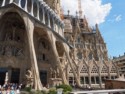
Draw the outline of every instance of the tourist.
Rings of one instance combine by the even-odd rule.
[[[10,93],[11,94],[15,94],[15,92],[13,88]]]
[[[0,89],[0,94],[2,94],[2,89]]]
[[[6,94],[10,94],[10,90],[9,87],[6,91]]]
[[[20,90],[19,87],[16,91],[16,94],[20,94]]]
[[[10,94],[15,94],[14,88],[12,88]]]
[[[22,88],[22,84],[20,84],[19,87],[20,91]]]

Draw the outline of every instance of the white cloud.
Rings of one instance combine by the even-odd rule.
[[[91,26],[97,24],[95,23],[99,24],[105,22],[105,20],[106,16],[110,13],[111,7],[112,9],[111,3],[103,4],[102,5],[102,0],[80,0],[82,1],[82,5],[83,13],[86,17],[88,21]],[[67,10],[70,10],[70,14],[76,15],[75,14],[77,10],[78,12],[78,0],[61,0],[62,2],[62,6],[65,12],[63,13],[67,13]]]
[[[115,21],[118,22],[122,20],[122,15],[118,15],[117,17],[116,15]]]
[[[122,19],[122,15],[121,14],[117,15],[116,14],[113,16],[111,17],[113,18],[106,20],[112,23],[121,21]]]

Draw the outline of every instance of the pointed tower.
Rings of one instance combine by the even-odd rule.
[[[79,14],[79,18],[82,18],[83,14],[81,3],[81,0],[78,0],[78,6]]]
[[[98,38],[99,43],[104,43],[104,41],[99,30],[98,25],[97,23],[96,26],[96,34]]]

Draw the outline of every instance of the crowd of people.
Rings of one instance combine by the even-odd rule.
[[[22,84],[19,85],[15,83],[7,83],[9,84],[0,85],[0,94],[21,94],[20,91],[22,87]]]

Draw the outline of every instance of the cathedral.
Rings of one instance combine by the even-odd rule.
[[[75,85],[79,87],[84,87],[88,86],[96,88],[104,88],[105,85],[104,82],[105,79],[115,79],[119,74],[115,65],[108,58],[106,45],[103,39],[99,30],[98,25],[95,25],[95,29],[90,28],[87,21],[85,17],[83,18],[75,17],[71,15],[63,15],[63,20],[61,13],[61,7],[60,0],[0,0],[0,84],[4,84],[5,80],[6,73],[8,73],[8,82],[13,83],[18,83],[27,84],[32,83],[34,89],[42,91],[43,87],[49,86],[49,87],[63,83],[64,84],[69,84],[74,86]]]

